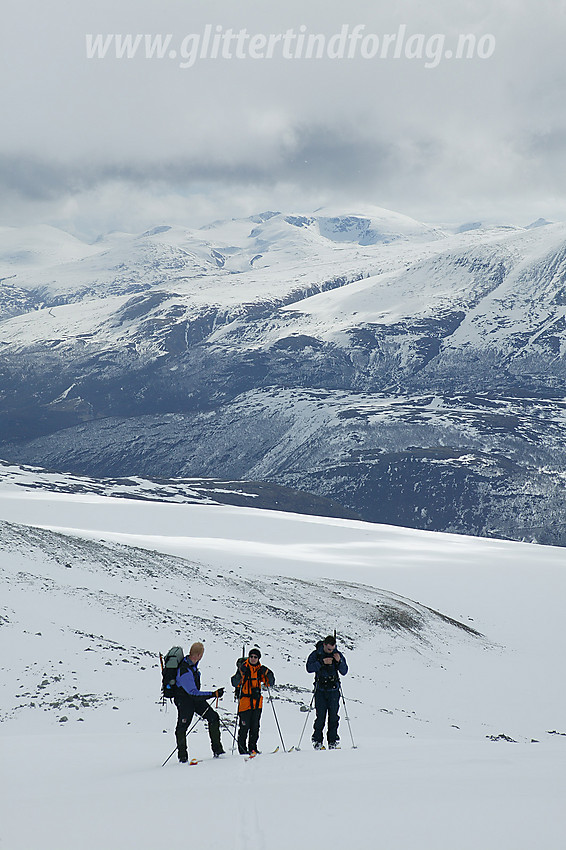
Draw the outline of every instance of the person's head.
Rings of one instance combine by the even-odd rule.
[[[329,635],[323,639],[323,647],[324,651],[328,654],[333,654],[336,649],[336,640],[333,636]]]
[[[192,644],[190,649],[189,656],[193,663],[198,663],[202,658],[204,654],[204,645],[200,642],[196,642]]]
[[[252,666],[256,666],[260,663],[261,653],[258,648],[253,648],[249,653],[248,657],[249,661]]]

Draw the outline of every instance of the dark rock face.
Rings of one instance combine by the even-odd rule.
[[[141,278],[137,291],[129,292],[88,332],[73,332],[74,313],[57,313],[57,333],[34,331],[34,321],[62,302],[60,293],[50,304],[14,285],[4,290],[0,376],[0,457],[90,476],[208,477],[262,482],[291,488],[285,498],[288,509],[305,510],[305,492],[340,505],[344,515],[420,528],[523,539],[566,546],[566,313],[566,249],[561,241],[521,266],[507,247],[492,239],[488,246],[468,247],[410,265],[370,290],[359,267],[312,284],[308,279],[274,299],[243,290],[238,303],[196,305],[172,286],[151,288]],[[400,307],[376,320],[351,309],[343,294],[366,292],[375,315],[399,291]],[[345,219],[327,224],[335,236],[352,231],[367,242],[371,235],[369,225]],[[29,326],[20,338],[10,336],[14,314],[29,317]],[[311,218],[287,217],[288,225],[301,231],[313,225]],[[309,312],[310,297],[326,297],[326,313]],[[100,300],[77,302],[77,310],[97,309]],[[71,292],[68,305],[79,297]]]

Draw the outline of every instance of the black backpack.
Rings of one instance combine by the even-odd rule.
[[[338,686],[339,680],[337,666],[337,664],[334,659],[332,665],[325,665],[321,663],[321,667],[316,676],[316,689],[325,691],[328,690],[335,690]],[[319,659],[322,661],[324,655],[323,650],[323,642],[319,641],[316,645],[318,652]]]
[[[246,661],[246,657],[243,656],[237,660],[236,665],[237,669],[235,674],[231,678],[231,683],[234,685],[234,700],[239,700],[241,693],[241,686],[243,682],[241,668],[242,664]],[[239,682],[239,684],[235,685],[234,684],[235,681]]]
[[[173,700],[177,692],[176,678],[178,669],[184,657],[184,652],[182,647],[178,646],[173,646],[167,653],[164,658],[160,652],[160,658],[162,674],[162,697],[163,703],[167,699]]]
[[[339,682],[337,669],[336,669],[335,664],[331,665],[328,665],[328,669],[322,667],[317,675],[316,680],[316,686],[317,690],[333,690],[337,688]]]

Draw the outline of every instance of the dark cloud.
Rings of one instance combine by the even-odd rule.
[[[0,155],[0,192],[13,194],[33,201],[55,200],[64,195],[84,192],[106,183],[117,182],[133,183],[141,187],[157,183],[181,189],[188,184],[199,181],[244,183],[251,181],[266,181],[267,175],[246,163],[231,165],[207,163],[194,160],[152,161],[136,164],[121,162],[63,164],[27,154],[17,155]]]
[[[545,156],[566,158],[566,129],[560,128],[540,131],[530,134],[525,145],[529,153],[536,157]]]
[[[271,156],[253,164],[248,155],[224,161],[220,158],[207,159],[196,157],[162,159],[158,158],[135,162],[115,161],[62,163],[35,155],[0,155],[0,192],[15,194],[34,201],[54,200],[64,195],[87,191],[103,184],[117,181],[135,184],[140,187],[159,184],[172,189],[183,190],[195,183],[226,184],[237,186],[250,183],[268,186],[283,181],[319,189],[331,186],[374,189],[390,178],[391,174],[414,174],[433,162],[438,153],[438,145],[430,141],[417,141],[408,149],[388,141],[356,135],[350,129],[318,124],[314,126],[303,124],[291,130],[289,139],[273,149]]]
[[[0,193],[14,195],[34,201],[39,201],[53,200],[77,188],[68,167],[49,162],[37,156],[0,154]]]
[[[331,185],[348,186],[358,190],[370,183],[374,188],[393,166],[397,159],[397,155],[394,145],[376,139],[360,138],[348,128],[336,128],[319,124],[315,126],[302,125],[293,131],[293,144],[282,151],[277,167],[277,178],[306,183],[314,187],[319,188]]]

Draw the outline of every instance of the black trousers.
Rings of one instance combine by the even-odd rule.
[[[240,754],[253,751],[257,751],[257,746],[259,736],[262,708],[254,708],[239,713],[238,749]]]
[[[180,690],[174,701],[178,711],[177,725],[175,731],[179,758],[187,755],[187,749],[186,734],[195,713],[207,720],[210,740],[213,753],[219,753],[223,752],[220,734],[220,722],[218,713],[212,708],[204,698],[193,697]]]
[[[316,716],[314,724],[312,742],[322,743],[323,739],[323,732],[327,716],[328,718],[327,739],[329,744],[334,744],[339,740],[338,736],[339,716],[339,706],[340,692],[338,688],[327,690],[317,689],[315,693],[315,704]]]

